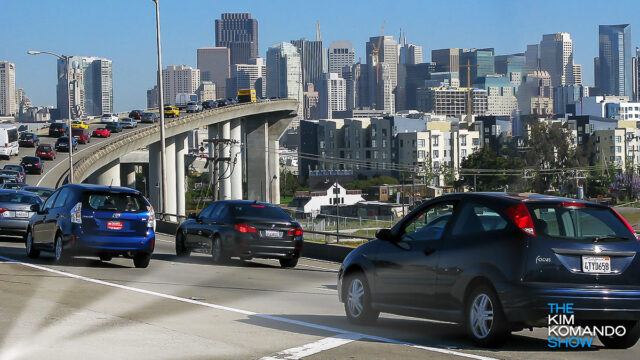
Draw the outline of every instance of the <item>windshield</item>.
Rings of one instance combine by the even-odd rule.
[[[22,160],[23,163],[28,164],[38,163],[40,161],[39,158],[35,157],[24,157]]]
[[[147,211],[147,207],[146,203],[140,195],[116,193],[95,193],[91,192],[85,194],[83,200],[83,209],[87,209],[95,211],[102,211],[124,213],[132,213],[145,212]]]
[[[23,170],[21,166],[17,165],[5,165],[4,168],[4,170],[8,170],[21,171]]]
[[[0,203],[11,203],[34,204],[40,204],[42,201],[38,196],[34,195],[30,195],[19,193],[6,193],[0,192]]]
[[[36,150],[41,151],[51,151],[54,149],[50,146],[41,146]]]

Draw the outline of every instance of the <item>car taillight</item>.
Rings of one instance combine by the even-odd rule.
[[[242,224],[236,224],[235,226],[236,230],[237,230],[242,233],[257,233],[257,229],[247,224]]]
[[[635,230],[634,229],[626,220],[623,216],[614,209],[612,208],[610,208],[613,213],[622,221],[629,230],[636,238],[636,239],[640,241],[640,238],[639,240]]]
[[[290,229],[287,234],[287,235],[292,236],[299,236],[303,235],[303,229],[300,227],[296,227],[298,228]]]
[[[81,202],[78,202],[72,209],[70,213],[70,219],[72,223],[81,224],[82,224],[81,211],[82,206]]]
[[[147,227],[150,228],[152,228],[155,232],[156,226],[156,219],[154,210],[152,206],[150,204],[147,208],[149,214],[148,217]]]
[[[525,204],[523,203],[519,203],[508,208],[505,212],[508,217],[524,232],[530,235],[535,236],[535,232],[532,218]]]
[[[35,164],[36,167],[40,167],[40,164],[38,163]]]
[[[4,208],[0,208],[0,214],[4,213],[4,212],[8,211],[8,209]]]

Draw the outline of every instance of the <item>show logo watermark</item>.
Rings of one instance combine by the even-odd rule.
[[[603,326],[576,325],[576,319],[573,307],[574,303],[548,303],[549,307],[548,323],[548,348],[591,348],[595,336],[624,336],[626,333],[626,328],[622,326],[601,325]]]

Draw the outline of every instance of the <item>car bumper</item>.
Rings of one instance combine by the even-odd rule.
[[[287,241],[267,240],[261,241],[261,240],[237,238],[233,240],[233,246],[226,244],[228,249],[231,248],[229,252],[231,256],[258,258],[275,258],[282,259],[299,258],[302,250],[303,240],[301,239]]]
[[[152,253],[155,245],[155,233],[151,230],[144,236],[98,236],[81,233],[78,235],[70,235],[65,236],[65,241],[72,252],[76,254],[90,254],[103,253],[120,254],[130,252],[139,252]]]
[[[26,234],[26,230],[29,223],[29,219],[12,219],[0,218],[0,234],[5,235],[22,236]]]
[[[564,284],[535,284],[517,288],[499,293],[505,314],[510,322],[524,323],[530,325],[547,325],[547,318],[550,313],[550,304],[564,304],[571,303],[575,314],[576,321],[608,320],[640,320],[640,286],[576,287],[568,287]]]
[[[11,148],[0,148],[0,155],[4,155],[7,156],[11,155]]]

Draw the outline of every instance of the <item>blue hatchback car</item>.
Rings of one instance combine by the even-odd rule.
[[[139,191],[127,188],[79,184],[67,184],[55,191],[42,206],[33,204],[32,209],[35,213],[30,220],[25,238],[27,256],[37,258],[42,250],[53,252],[57,263],[65,263],[74,256],[98,256],[103,261],[110,261],[112,257],[121,255],[133,259],[135,267],[144,268],[149,264],[155,243],[155,214],[152,207]]]

